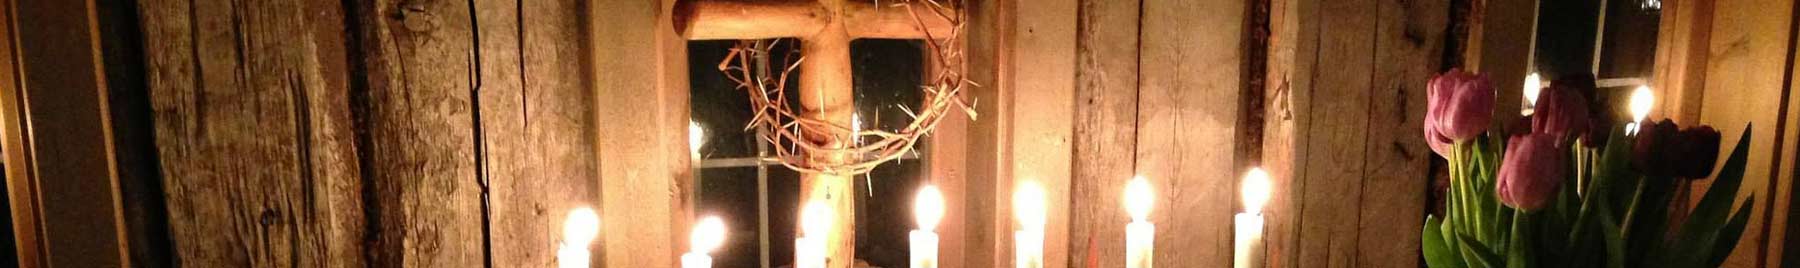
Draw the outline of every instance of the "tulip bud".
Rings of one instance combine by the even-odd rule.
[[[1492,113],[1495,103],[1494,89],[1486,77],[1457,70],[1453,70],[1432,79],[1428,86],[1428,106],[1426,128],[1437,128],[1436,131],[1451,140],[1459,141],[1471,139],[1485,132],[1492,119]]]
[[[1678,148],[1679,132],[1678,126],[1668,119],[1653,124],[1649,122],[1640,123],[1633,149],[1632,163],[1639,171],[1651,176],[1676,176],[1675,166],[1681,162],[1679,157],[1683,150]]]
[[[1587,107],[1588,103],[1581,94],[1578,89],[1566,86],[1554,85],[1540,92],[1533,117],[1532,128],[1534,133],[1548,134],[1556,139],[1559,147],[1567,144],[1582,135],[1586,135],[1590,122],[1590,114]]]
[[[1599,115],[1592,115],[1589,117],[1590,123],[1587,131],[1580,137],[1582,145],[1588,148],[1599,148],[1607,143],[1611,135],[1610,131],[1614,128],[1615,123],[1613,118],[1600,113]]]
[[[1560,140],[1553,136],[1539,133],[1511,137],[1498,173],[1496,189],[1500,200],[1509,207],[1528,211],[1543,208],[1554,198],[1565,177],[1567,150],[1558,147]]]
[[[1675,177],[1697,179],[1709,177],[1718,160],[1721,138],[1720,133],[1709,126],[1702,125],[1680,131],[1678,135],[1681,151],[1678,156],[1680,159],[1675,171]]]

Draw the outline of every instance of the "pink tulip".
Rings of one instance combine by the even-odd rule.
[[[1554,136],[1540,133],[1511,137],[1498,174],[1496,190],[1500,199],[1507,206],[1527,211],[1542,208],[1554,198],[1565,177],[1567,149],[1559,148],[1560,140]]]
[[[1566,86],[1555,85],[1545,89],[1540,92],[1536,102],[1532,125],[1532,133],[1547,134],[1556,138],[1558,147],[1563,146],[1586,133],[1591,123],[1587,100],[1582,95],[1578,89]]]
[[[1476,137],[1486,131],[1492,119],[1492,113],[1495,103],[1494,89],[1485,76],[1473,74],[1459,70],[1452,70],[1432,79],[1428,85],[1428,110],[1424,124],[1428,142],[1432,143],[1432,148],[1441,155],[1446,153],[1449,145]]]

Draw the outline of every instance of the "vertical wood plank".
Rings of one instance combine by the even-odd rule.
[[[29,207],[37,211],[26,215],[37,217],[16,220],[35,221],[38,228],[20,236],[38,239],[23,242],[22,247],[36,247],[37,256],[27,258],[45,267],[129,267],[120,189],[107,94],[108,90],[99,43],[95,4],[91,1],[12,1],[10,18],[15,35],[7,36],[18,42],[12,64],[17,66],[16,96],[21,104],[14,115],[28,120],[13,136],[25,138],[27,162],[21,168],[32,169],[26,177],[13,180],[33,188]]]
[[[1367,141],[1364,145],[1365,172],[1362,176],[1357,238],[1358,242],[1356,267],[1420,267],[1420,234],[1427,205],[1430,159],[1435,156],[1419,135],[1426,109],[1426,82],[1440,69],[1448,14],[1449,0],[1421,0],[1416,1],[1378,1],[1376,7],[1379,13],[1375,38],[1376,45],[1374,71],[1368,112]],[[1513,105],[1495,113],[1517,116],[1517,106]],[[1517,94],[1502,94],[1500,98],[1518,102]],[[1522,71],[1523,60],[1512,71]],[[1495,83],[1502,88],[1507,83]]]
[[[1296,85],[1311,82],[1297,78],[1310,76],[1312,65],[1296,60],[1301,56],[1316,55],[1316,41],[1309,41],[1317,35],[1302,35],[1299,21],[1301,17],[1299,2],[1308,0],[1269,0],[1268,17],[1267,61],[1263,97],[1263,133],[1260,166],[1270,174],[1272,190],[1269,203],[1265,205],[1265,227],[1266,263],[1268,267],[1294,267],[1291,257],[1297,242],[1297,196],[1293,189],[1297,165],[1295,161],[1302,147],[1296,134],[1301,126],[1298,121],[1298,104],[1305,103],[1307,96],[1293,94]]]
[[[1300,147],[1296,156],[1291,193],[1298,195],[1293,213],[1300,217],[1293,222],[1298,233],[1292,239],[1295,246],[1284,258],[1300,267],[1354,267],[1359,238],[1357,222],[1359,217],[1362,179],[1348,174],[1364,174],[1371,97],[1373,54],[1375,47],[1374,33],[1380,17],[1374,0],[1350,1],[1298,1],[1301,42],[1300,50],[1304,52],[1296,57],[1300,65],[1294,94],[1307,95],[1297,104],[1300,126],[1294,134]]]
[[[1775,173],[1775,169],[1787,163],[1776,163],[1777,139],[1783,131],[1779,123],[1781,112],[1773,112],[1786,98],[1784,75],[1784,71],[1789,50],[1788,42],[1794,7],[1791,1],[1766,0],[1715,1],[1705,85],[1708,90],[1702,100],[1699,123],[1712,125],[1726,135],[1722,144],[1735,144],[1738,135],[1731,135],[1744,131],[1744,123],[1754,123],[1756,127],[1751,146],[1740,199],[1754,194],[1758,203],[1754,209],[1747,229],[1732,256],[1727,259],[1726,267],[1764,267],[1765,246],[1769,241],[1768,225],[1776,178],[1792,177]],[[1706,187],[1696,187],[1698,193]]]
[[[476,1],[481,63],[478,106],[480,117],[481,160],[487,169],[484,175],[491,187],[489,229],[493,264],[497,266],[548,267],[556,265],[555,254],[562,237],[562,225],[567,213],[574,208],[597,205],[593,125],[593,88],[588,85],[582,58],[584,34],[578,2],[569,0],[551,1]]]
[[[601,1],[589,4],[589,14],[608,14],[604,16],[592,16],[588,38],[596,56],[592,73],[597,79],[597,141],[601,186],[602,245],[604,267],[675,267],[677,252],[684,249],[689,211],[684,197],[693,190],[686,135],[689,108],[686,42],[675,34],[670,19],[673,1],[661,0],[640,0],[636,1]],[[621,42],[617,40],[640,40],[633,42]]]
[[[945,265],[949,267],[977,268],[982,267],[1006,267],[1011,265],[1011,235],[1014,225],[1011,220],[1010,196],[1013,178],[1006,173],[1009,153],[998,138],[1011,115],[1000,112],[1011,104],[1003,100],[1009,96],[1001,83],[1007,46],[1001,43],[1010,39],[1005,30],[1011,23],[1008,8],[1009,0],[969,1],[970,18],[967,37],[968,79],[981,86],[969,91],[979,118],[970,122],[966,141],[969,163],[963,198],[965,202],[959,207],[948,207],[953,211],[966,211],[962,224],[965,228],[965,236],[958,239],[964,241],[966,253],[960,265]]]
[[[1240,99],[1244,87],[1243,76],[1246,1],[1202,1],[1198,2],[1151,0],[1143,2],[1142,55],[1139,59],[1140,81],[1137,141],[1137,172],[1151,179],[1157,190],[1158,209],[1151,219],[1158,223],[1160,237],[1177,239],[1157,239],[1156,264],[1174,267],[1222,267],[1231,265],[1232,247],[1231,216],[1235,211],[1237,178],[1241,175],[1235,158]]]
[[[33,169],[27,168],[34,165],[28,153],[31,149],[27,122],[21,114],[25,114],[23,79],[17,63],[20,59],[15,38],[0,39],[0,59],[8,62],[0,66],[0,99],[0,122],[0,150],[4,157],[0,162],[5,165],[4,173],[7,193],[8,209],[11,225],[12,243],[18,267],[44,267],[46,253],[41,246],[44,242],[39,223],[34,220],[21,220],[41,218]],[[10,3],[0,4],[0,36],[13,37],[16,33],[14,29],[15,7]]]
[[[1652,85],[1657,97],[1658,103],[1649,118],[1669,118],[1682,125],[1695,124],[1699,119],[1705,82],[1715,1],[1693,0],[1669,0],[1664,3],[1658,34],[1657,53]]]
[[[1007,172],[1000,173],[1019,182],[1033,179],[1044,187],[1049,214],[1046,229],[1044,255],[1044,268],[1063,268],[1068,266],[1069,227],[1072,151],[1072,138],[1075,96],[1077,0],[1009,1],[1013,24],[1006,31],[1009,36],[1003,51],[1004,63],[998,88],[1011,96],[995,101],[1008,102],[1004,124],[1009,127],[998,137],[1010,152],[1003,163],[1009,166]],[[1009,192],[1004,198],[1011,200]]]
[[[1471,4],[1476,6],[1467,49],[1464,53],[1466,60],[1463,67],[1470,71],[1489,75],[1496,89],[1498,97],[1493,111],[1496,122],[1510,122],[1520,117],[1519,111],[1523,100],[1523,84],[1526,76],[1532,72],[1531,64],[1537,28],[1538,0],[1476,0]],[[1440,57],[1436,54],[1421,55],[1417,57],[1435,59]],[[1437,31],[1438,29],[1415,29],[1424,30]]]
[[[1137,132],[1140,5],[1139,1],[1082,0],[1080,4],[1077,43],[1076,103],[1073,135],[1074,145],[1073,152],[1069,251],[1071,267],[1122,267],[1125,263],[1125,244],[1123,223],[1129,221],[1129,216],[1122,208],[1122,193],[1125,185],[1135,174]]]
[[[972,120],[964,114],[959,113],[943,117],[930,135],[927,145],[924,169],[929,173],[928,182],[938,187],[944,196],[946,209],[937,230],[940,237],[938,254],[942,264],[947,267],[961,267],[964,263],[957,260],[967,260],[967,251],[972,245],[964,238],[969,235],[971,228],[962,223],[972,216],[965,210],[956,208],[966,207],[971,193],[968,189],[970,182],[969,163],[970,151],[967,147],[970,138],[969,129]],[[933,81],[941,69],[935,69],[940,58],[932,56],[940,52],[926,47],[925,51],[926,69],[923,73],[926,81]],[[966,56],[953,60],[948,67],[968,65]],[[964,96],[957,96],[968,100],[968,92],[979,91],[979,87],[965,88]],[[965,47],[967,42],[963,41]]]
[[[351,126],[342,8],[335,2],[280,1],[258,2],[153,0],[140,2],[149,86],[155,118],[155,135],[167,199],[176,256],[184,265],[260,267],[362,266],[363,220],[358,165]]]
[[[426,2],[374,1],[361,3],[355,10],[360,69],[366,89],[356,101],[364,108],[359,128],[367,131],[358,150],[364,150],[366,186],[365,193],[374,240],[368,247],[371,266],[477,267],[487,262],[482,196],[486,191],[477,161],[475,88],[480,82],[474,15],[468,2]]]

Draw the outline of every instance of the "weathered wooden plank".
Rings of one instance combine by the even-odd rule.
[[[360,70],[353,71],[365,76],[362,86],[367,88],[356,101],[362,110],[359,128],[367,131],[359,147],[364,158],[365,194],[374,240],[368,244],[370,264],[380,266],[466,267],[483,265],[486,261],[483,197],[486,191],[477,157],[475,88],[480,82],[474,15],[468,2],[417,2],[375,1],[360,3],[355,10]]]
[[[140,2],[149,86],[155,118],[155,134],[170,218],[170,227],[177,257],[185,265],[263,267],[360,266],[363,222],[357,159],[352,136],[341,7],[333,2],[281,1],[250,3],[157,0]]]
[[[1137,172],[1151,179],[1157,190],[1158,211],[1151,216],[1158,227],[1159,237],[1180,239],[1157,239],[1156,264],[1174,267],[1222,267],[1230,265],[1232,257],[1231,215],[1236,211],[1236,181],[1241,175],[1236,157],[1240,95],[1244,89],[1243,74],[1246,1],[1176,1],[1150,0],[1143,3],[1143,28],[1141,34],[1140,80],[1137,141]]]
[[[1657,54],[1652,84],[1657,96],[1657,104],[1649,118],[1670,118],[1679,124],[1691,125],[1699,120],[1709,52],[1714,1],[1686,0],[1670,0],[1664,2],[1658,35]]]
[[[1297,214],[1294,247],[1282,257],[1298,267],[1355,267],[1359,225],[1345,223],[1357,222],[1362,208],[1359,198],[1363,185],[1360,177],[1349,174],[1365,174],[1365,146],[1368,133],[1374,59],[1376,23],[1382,15],[1377,13],[1375,0],[1355,1],[1298,1],[1301,43],[1294,94],[1307,96],[1295,104],[1299,127],[1293,135],[1300,147],[1296,153],[1291,195],[1296,193],[1294,210],[1285,212]]]
[[[1120,267],[1125,264],[1125,244],[1123,223],[1129,221],[1129,216],[1122,208],[1122,192],[1126,183],[1135,175],[1138,106],[1139,22],[1140,3],[1135,1],[1082,0],[1080,4],[1077,43],[1076,104],[1073,134],[1074,145],[1073,152],[1069,251],[1071,267]]]
[[[1448,17],[1449,0],[1421,0],[1417,1],[1378,1],[1376,8],[1378,15],[1375,42],[1374,82],[1370,89],[1366,142],[1363,157],[1366,162],[1360,192],[1357,238],[1366,238],[1357,240],[1356,267],[1420,267],[1421,254],[1419,235],[1427,205],[1430,159],[1435,156],[1419,135],[1426,109],[1426,83],[1439,69]],[[1517,116],[1517,104],[1495,113]]]
[[[1293,263],[1289,257],[1293,255],[1298,231],[1297,194],[1293,189],[1300,146],[1296,133],[1301,126],[1298,121],[1296,104],[1306,102],[1305,95],[1295,95],[1292,90],[1297,83],[1311,83],[1297,78],[1310,76],[1311,69],[1297,60],[1298,56],[1316,56],[1317,41],[1312,41],[1317,35],[1301,35],[1299,0],[1269,0],[1268,17],[1267,61],[1263,96],[1263,125],[1260,166],[1270,174],[1272,189],[1269,203],[1265,205],[1265,242],[1267,267],[1293,267]],[[1308,49],[1300,49],[1304,44]]]
[[[1781,112],[1775,112],[1786,97],[1784,76],[1787,63],[1793,2],[1778,0],[1715,1],[1705,85],[1708,90],[1703,97],[1699,123],[1712,125],[1723,133],[1742,133],[1745,123],[1756,123],[1756,132],[1753,136],[1740,198],[1755,195],[1758,203],[1754,210],[1747,229],[1733,254],[1725,264],[1730,267],[1765,267],[1765,245],[1768,241],[1769,210],[1777,179],[1790,176],[1776,174],[1776,139],[1783,131],[1777,123],[1781,118]],[[1738,136],[1728,134],[1722,144],[1735,144]]]
[[[944,195],[946,208],[959,208],[966,207],[971,197],[967,188],[970,183],[968,142],[970,138],[969,129],[972,120],[964,114],[958,113],[941,118],[938,125],[928,137],[924,169],[929,173],[928,182],[937,186]],[[963,224],[970,215],[964,209],[947,209],[936,230],[940,236],[938,258],[949,267],[963,266],[967,249],[972,245],[965,239],[961,239],[968,236],[970,228]],[[932,56],[939,52],[926,47],[926,69],[923,73],[927,82],[936,79],[940,70],[936,69],[939,58]],[[966,65],[965,59],[959,58],[950,63],[951,67]],[[972,87],[963,91],[965,101],[967,95],[974,91]]]
[[[591,16],[588,39],[595,54],[593,73],[596,82],[596,130],[602,198],[601,211],[604,227],[599,243],[602,247],[604,267],[677,267],[676,255],[685,245],[690,204],[685,204],[685,198],[694,188],[688,155],[686,131],[689,109],[686,43],[674,32],[670,16],[673,0],[646,1],[603,1],[588,3],[588,14],[610,14],[606,16]],[[633,42],[621,42],[617,40],[640,40]]]
[[[481,68],[478,91],[480,158],[487,169],[484,175],[491,187],[489,227],[492,262],[498,266],[549,267],[556,265],[555,254],[562,237],[562,224],[567,212],[576,207],[595,206],[598,199],[594,152],[592,88],[586,83],[582,57],[582,21],[576,0],[554,1],[477,1],[476,16]]]
[[[1072,153],[1072,137],[1075,95],[1074,90],[1077,14],[1077,0],[1056,0],[1052,1],[1008,1],[1006,10],[1013,13],[1003,41],[1006,47],[1002,49],[999,89],[1009,96],[995,101],[1007,103],[1004,112],[1011,115],[996,119],[1007,129],[997,138],[1005,143],[1004,176],[1014,178],[1018,182],[1034,180],[1045,188],[1047,215],[1044,255],[1044,268],[1062,268],[1068,266],[1068,241]],[[1008,201],[1012,193],[1006,192]]]
[[[1011,222],[1010,195],[1014,178],[1005,174],[1008,152],[997,138],[1010,114],[1000,112],[1011,104],[1003,100],[1007,95],[1002,79],[1003,54],[1007,46],[1002,44],[1002,40],[1009,40],[1005,30],[1009,23],[1008,0],[995,1],[970,1],[966,53],[969,66],[968,79],[981,86],[967,92],[979,117],[968,124],[966,141],[968,180],[964,181],[962,204],[948,207],[950,211],[963,211],[964,218],[959,222],[964,228],[962,237],[945,239],[963,241],[965,254],[961,260],[947,259],[945,267],[1008,267],[1012,263],[1010,237],[1015,225]]]

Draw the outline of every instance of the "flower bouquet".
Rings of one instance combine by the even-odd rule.
[[[1426,264],[1433,268],[1465,267],[1718,267],[1735,247],[1749,217],[1754,196],[1741,207],[1734,207],[1745,168],[1750,131],[1748,126],[1709,189],[1689,215],[1670,210],[1672,198],[1682,193],[1683,180],[1706,179],[1716,164],[1721,134],[1706,125],[1682,129],[1666,119],[1658,123],[1642,122],[1636,134],[1610,126],[1608,117],[1587,100],[1593,84],[1558,80],[1538,94],[1534,115],[1490,131],[1495,92],[1485,77],[1454,70],[1430,81],[1424,135],[1433,151],[1448,160],[1449,179],[1441,216],[1427,216],[1421,244]]]

